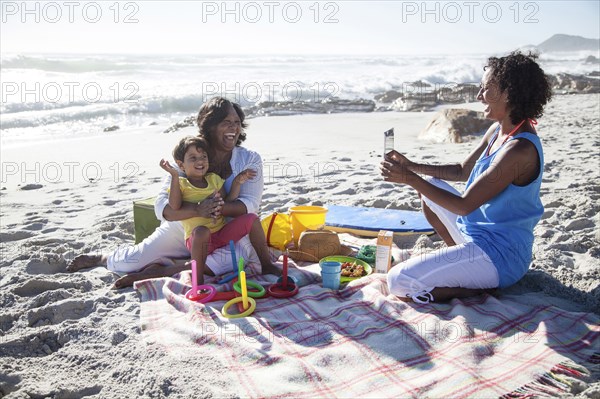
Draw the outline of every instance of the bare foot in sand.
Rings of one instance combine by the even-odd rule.
[[[272,264],[268,264],[266,265],[262,265],[262,274],[272,274],[277,276],[281,276],[282,274],[282,272],[276,265]]]
[[[67,265],[66,270],[70,272],[75,272],[87,268],[98,266],[106,266],[107,259],[106,255],[78,255]]]
[[[169,277],[173,275],[189,269],[190,267],[188,263],[181,264],[181,263],[168,266],[154,263],[156,264],[150,264],[146,266],[138,272],[130,273],[116,280],[113,286],[116,289],[126,288],[132,286],[134,282],[148,279],[164,277]]]

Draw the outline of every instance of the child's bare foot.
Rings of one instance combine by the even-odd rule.
[[[85,268],[88,268],[97,266],[106,265],[106,255],[78,255],[67,265],[66,270],[69,272],[75,272]]]
[[[272,264],[268,264],[266,265],[262,265],[262,274],[272,274],[277,276],[281,276],[282,274],[282,272],[276,265]]]

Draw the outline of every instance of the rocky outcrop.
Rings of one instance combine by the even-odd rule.
[[[393,102],[390,107],[392,110],[399,111],[426,111],[436,106],[437,103],[436,94],[434,91],[429,93],[425,93],[414,95],[413,94],[400,97]]]
[[[432,120],[423,131],[419,133],[418,138],[422,140],[439,143],[447,142],[456,143],[460,143],[464,141],[467,136],[482,134],[490,127],[493,121],[484,118],[483,113],[465,109],[445,109],[435,114]]]
[[[479,86],[472,84],[461,84],[463,83],[452,86],[445,86],[441,88],[437,91],[437,99],[439,103],[462,103],[475,102],[479,91]]]
[[[374,100],[381,103],[391,103],[402,96],[403,94],[404,93],[394,90],[389,90],[382,94],[378,94],[374,96]]]
[[[196,115],[192,115],[187,117],[183,120],[172,125],[162,132],[165,133],[170,133],[186,127],[195,126],[197,122],[197,117]]]
[[[281,115],[310,114],[338,113],[347,112],[373,112],[375,109],[375,101],[363,99],[351,100],[347,100],[336,98],[328,98],[317,102],[305,101],[291,101],[269,102],[263,102],[243,109],[247,116],[272,116]]]
[[[476,101],[477,94],[479,89],[477,85],[471,84],[458,84],[446,85],[436,89],[429,89],[430,86],[421,81],[410,83],[412,89],[417,88],[418,90],[412,90],[407,93],[393,92],[399,94],[389,107],[389,110],[402,111],[428,111],[440,104],[457,103],[464,103]],[[391,92],[386,92],[387,98],[391,98]]]
[[[298,101],[264,102],[248,107],[244,107],[244,112],[247,118],[263,116],[275,116],[305,114],[319,114],[351,112],[373,112],[375,109],[375,101],[363,99],[351,100],[345,100],[337,98],[329,98],[319,102]],[[196,126],[196,115],[191,115],[183,120],[172,125],[166,129],[163,133],[170,133],[189,126]]]
[[[469,83],[449,84],[438,87],[434,87],[423,81],[410,82],[402,89],[396,88],[374,96],[374,100],[364,99],[357,99],[349,100],[333,97],[318,101],[295,101],[263,102],[244,108],[244,112],[248,118],[263,116],[340,113],[344,112],[429,111],[442,104],[458,104],[476,102],[479,89],[478,85]],[[574,75],[563,73],[548,76],[554,94],[581,94],[600,93],[600,72],[594,71],[586,75]],[[169,127],[163,133],[170,133],[189,126],[196,126],[196,115],[192,115]],[[443,136],[432,140],[437,141],[461,142],[462,134],[457,130],[445,131],[441,129],[439,134]],[[477,130],[478,125],[468,125],[464,134],[471,134]],[[437,134],[430,133],[436,138]]]
[[[553,90],[558,94],[570,94],[583,93],[585,94],[600,93],[600,80],[596,77],[592,76],[574,75],[563,73],[557,73],[559,74],[549,76]]]

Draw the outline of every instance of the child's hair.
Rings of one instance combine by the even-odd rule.
[[[199,149],[203,149],[208,155],[209,151],[209,146],[205,139],[200,137],[194,136],[188,136],[181,139],[175,147],[173,151],[173,156],[176,161],[183,162],[185,154],[189,148],[193,146]]]

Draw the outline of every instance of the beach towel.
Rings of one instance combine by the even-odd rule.
[[[183,295],[189,288],[189,273],[182,273],[180,279],[166,278],[138,282],[135,287],[141,298],[141,323],[143,339],[168,351],[184,351],[202,356],[217,356],[231,375],[231,390],[242,397],[268,398],[365,397],[522,397],[555,395],[568,392],[572,383],[589,375],[589,368],[599,363],[600,318],[595,314],[570,312],[535,299],[536,294],[491,296],[485,295],[443,304],[418,304],[402,302],[388,292],[385,275],[374,274],[352,282],[338,291],[322,288],[317,265],[301,269],[291,268],[290,273],[300,281],[301,288],[295,297],[287,299],[258,299],[256,311],[250,317],[228,320],[221,315],[223,301],[203,305],[186,300]],[[249,275],[252,280],[268,285],[276,277]]]

